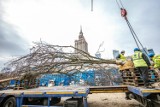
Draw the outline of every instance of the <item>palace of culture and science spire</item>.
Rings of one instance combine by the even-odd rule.
[[[78,40],[75,40],[75,48],[79,49],[87,53],[88,53],[88,44],[85,39],[83,35],[82,28],[82,26],[80,29],[79,36]],[[77,49],[76,51],[75,49],[75,53],[78,53]]]

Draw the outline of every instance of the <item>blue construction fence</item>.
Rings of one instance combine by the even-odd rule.
[[[95,77],[95,71],[93,70],[88,70],[86,71],[73,73],[63,74],[46,74],[41,76],[40,81],[40,86],[48,86],[49,81],[52,80],[54,81],[55,85],[55,86],[59,86],[61,85],[66,86],[71,85],[69,84],[73,82],[75,85],[80,83],[81,79],[82,80],[87,84],[93,86],[95,85],[94,79]]]
[[[72,72],[65,74],[47,74],[43,75],[39,78],[40,84],[40,86],[48,86],[49,82],[49,81],[53,80],[55,85],[55,86],[59,86],[61,85],[66,86],[71,85],[70,83],[74,82],[73,83],[75,84],[72,84],[73,85],[79,84],[82,79],[86,84],[93,86],[95,85],[95,80],[94,82],[95,78],[94,80],[95,76],[95,71],[93,70],[85,70],[87,71],[79,72],[81,71],[77,72]],[[10,85],[15,85],[16,81],[15,80],[11,80],[10,83]],[[19,83],[20,82],[16,83],[19,84]]]
[[[48,85],[51,80],[54,81],[54,85],[57,86],[64,85],[62,86],[75,85],[88,85],[93,86],[97,85],[97,82],[102,82],[106,83],[110,81],[107,80],[112,80],[113,85],[117,85],[121,84],[121,75],[118,71],[117,69],[110,69],[106,71],[102,70],[96,70],[90,69],[90,70],[75,72],[70,72],[66,74],[61,74],[57,73],[53,74],[45,74],[43,75],[39,78],[38,78],[40,82],[40,86],[48,86]],[[104,77],[106,76],[104,74],[107,72],[111,72],[110,73],[111,78]],[[13,79],[11,82],[10,80],[10,85],[14,85],[15,83],[15,82]],[[105,84],[103,85],[107,85],[109,84]]]

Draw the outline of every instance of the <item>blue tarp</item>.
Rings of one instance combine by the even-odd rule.
[[[93,70],[86,70],[88,71],[74,73],[64,74],[47,74],[43,75],[40,79],[40,85],[43,86],[43,85],[48,86],[49,81],[52,80],[55,82],[55,86],[63,85],[66,86],[70,84],[72,80],[73,81],[74,81],[75,84],[77,84],[81,81],[79,80],[84,80],[87,84],[91,85],[95,85],[94,80],[94,76],[95,74]]]

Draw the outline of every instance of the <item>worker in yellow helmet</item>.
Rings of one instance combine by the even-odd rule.
[[[155,70],[158,74],[159,78],[160,76],[160,55],[156,55],[152,53],[150,53],[149,56],[153,62],[153,65]]]
[[[149,56],[153,62],[155,64],[153,64],[155,69],[159,69],[160,71],[160,55],[155,55],[152,53],[150,53]]]
[[[123,50],[122,49],[121,54],[120,54],[115,58],[118,60],[120,60],[125,61],[126,59],[125,55],[124,57],[125,51]]]
[[[148,69],[150,66],[151,65],[150,62],[145,54],[141,52],[139,48],[135,48],[134,51],[134,55],[132,57],[132,61],[133,59],[134,66],[138,71],[141,75],[144,82],[144,86],[147,87],[151,86],[150,85],[148,79],[148,72],[149,70]]]
[[[118,60],[120,60],[124,62],[126,61],[125,52],[123,49],[120,54],[115,58]],[[125,99],[128,100],[132,100],[129,98],[129,94],[131,93],[126,92],[125,95]],[[123,62],[122,66],[124,64]],[[120,65],[119,67],[121,67]],[[122,73],[123,73],[123,72],[122,71]]]

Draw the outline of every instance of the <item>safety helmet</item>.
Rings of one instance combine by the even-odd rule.
[[[140,51],[140,49],[139,48],[135,48],[134,51]]]
[[[150,57],[152,57],[156,54],[152,53],[149,53],[148,56]]]
[[[123,51],[122,49],[121,53],[125,53],[124,49]]]

